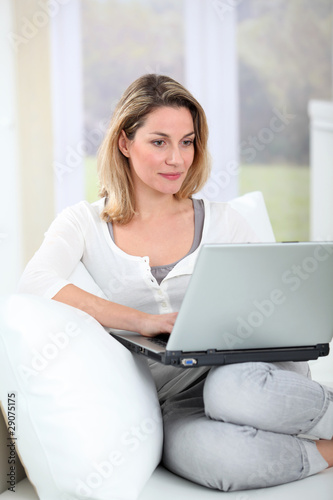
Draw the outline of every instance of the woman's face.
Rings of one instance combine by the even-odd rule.
[[[128,158],[135,190],[149,194],[153,191],[165,194],[174,194],[178,192],[193,162],[195,152],[194,147],[194,126],[192,116],[189,110],[184,107],[177,108],[169,107],[162,107],[154,110],[147,116],[143,126],[138,129],[133,140],[129,140],[123,130],[119,140],[119,147],[122,153]]]

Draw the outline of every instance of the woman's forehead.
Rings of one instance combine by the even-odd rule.
[[[153,110],[148,114],[142,127],[143,128],[151,133],[157,132],[161,132],[168,135],[174,132],[182,130],[186,136],[194,132],[193,118],[190,111],[184,107],[166,107],[160,107]]]

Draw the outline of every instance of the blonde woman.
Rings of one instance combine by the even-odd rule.
[[[84,310],[106,327],[136,331],[145,336],[171,332],[201,245],[205,243],[246,242],[259,240],[246,221],[226,203],[210,202],[191,198],[207,181],[210,169],[207,147],[208,131],[204,110],[183,86],[166,76],[145,75],[134,82],[124,93],[115,111],[99,153],[98,167],[102,199],[92,204],[82,202],[63,211],[52,224],[41,247],[28,265],[20,282],[20,291],[42,295]],[[311,380],[307,363],[246,363],[210,369],[204,368],[185,370],[149,362],[163,410],[165,438],[163,459],[165,466],[176,473],[201,484],[226,491],[268,486],[297,480],[333,466],[333,392]],[[109,300],[88,293],[71,283],[68,279],[80,259]]]

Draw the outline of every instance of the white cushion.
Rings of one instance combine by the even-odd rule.
[[[97,321],[79,310],[52,300],[28,295],[13,295],[0,303],[0,397],[5,415],[8,407],[8,394],[15,393],[15,410],[10,415],[9,421],[15,418],[15,434],[17,447],[28,475],[42,500],[66,500],[84,498],[112,500],[121,499],[128,500],[137,498],[140,492],[160,460],[162,447],[162,423],[155,386],[145,361],[134,356],[109,335]]]
[[[107,299],[106,295],[104,293],[98,286],[82,262],[80,260],[73,272],[69,278],[69,281],[74,284],[78,287],[90,293],[102,298]]]
[[[248,222],[262,242],[274,242],[275,238],[270,221],[262,193],[258,191],[248,193],[229,201],[230,206],[239,212]]]

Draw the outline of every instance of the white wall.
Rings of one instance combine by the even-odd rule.
[[[18,140],[18,129],[16,99],[16,66],[12,48],[6,35],[13,30],[13,5],[11,0],[3,0],[1,5],[0,28],[0,64],[2,76],[1,80],[0,105],[1,113],[0,132],[0,148],[1,152],[0,175],[0,297],[14,289],[20,272],[22,256],[21,241],[21,221],[20,217],[21,207],[21,201],[19,185]]]

